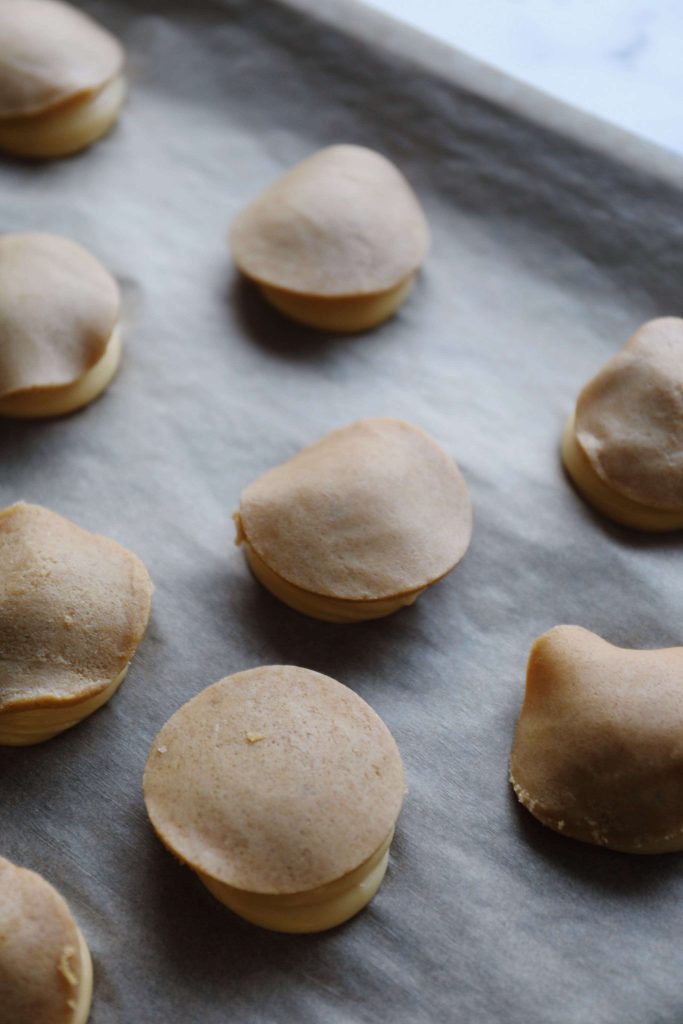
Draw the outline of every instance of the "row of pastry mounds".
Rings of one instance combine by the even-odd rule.
[[[383,879],[404,791],[402,760],[389,730],[357,694],[329,677],[294,666],[266,666],[238,673],[207,687],[172,715],[151,744],[142,784],[149,818],[162,843],[194,872],[215,897],[243,918],[267,929],[296,933],[326,930],[351,918],[373,898]],[[680,740],[683,725],[683,649],[636,651],[619,649],[579,626],[558,626],[536,640],[529,659],[526,693],[510,758],[510,780],[519,799],[540,821],[568,837],[631,853],[659,853],[683,849],[683,763]],[[16,979],[5,992],[0,1018],[10,1022],[30,1020],[35,1024],[86,1024],[92,993],[92,965],[84,938],[60,895],[41,877],[0,858],[0,964],[3,976]]]
[[[599,511],[620,524],[651,532],[675,531],[683,527],[683,318],[663,317],[645,323],[581,392],[564,432],[561,450],[565,466],[578,491]],[[116,281],[94,257],[69,239],[35,232],[0,236],[0,299],[4,311],[0,328],[0,417],[48,417],[69,413],[94,400],[113,379],[121,359],[120,295]],[[255,509],[258,487],[247,494],[240,513],[239,538],[249,540],[248,552],[254,573],[275,592],[268,570],[278,571],[263,543],[259,546]],[[279,573],[279,597],[301,610],[313,614],[296,595],[285,593],[287,582],[323,595],[326,591],[309,586],[299,571]],[[331,437],[323,451],[311,447],[309,454],[290,464],[302,475],[311,474],[313,461],[320,455],[323,466],[336,447]],[[430,467],[434,450],[425,447],[422,455],[416,451],[410,470],[418,474],[420,458]],[[266,478],[271,489],[292,473],[275,472]],[[365,599],[369,596],[353,588],[338,597]]]
[[[277,309],[293,319],[328,331],[363,331],[392,315],[405,299],[429,248],[429,232],[419,201],[400,171],[380,154],[359,146],[339,145],[324,149],[295,166],[241,211],[231,229],[231,246],[236,265]],[[577,488],[595,507],[620,523],[655,532],[683,527],[683,406],[679,352],[683,341],[683,323],[673,316],[648,323],[582,392],[563,439],[563,459]],[[5,327],[0,338],[0,416],[49,416],[73,411],[101,393],[115,374],[121,356],[118,286],[102,267],[73,243],[43,235],[6,236],[0,243],[0,287]],[[8,0],[0,6],[0,146],[19,154],[49,157],[75,151],[100,137],[115,121],[125,93],[123,48],[109,32],[77,9],[58,0]],[[27,282],[41,285],[42,302],[26,301]]]
[[[240,672],[203,690],[173,715],[152,743],[144,776],[145,801],[155,832],[176,857],[191,867],[215,897],[248,921],[276,931],[300,933],[330,929],[358,913],[376,894],[387,869],[391,841],[404,796],[403,768],[396,742],[380,718],[355,692],[327,676],[295,666],[267,666]],[[118,687],[143,636],[149,618],[152,584],[141,560],[114,541],[91,533],[45,508],[19,503],[0,513],[0,647],[11,654],[0,666],[0,742],[19,745],[43,741],[74,725],[109,699]],[[92,996],[92,967],[87,945],[62,898],[41,876],[0,859],[0,975],[11,982],[2,986],[1,1022],[86,1024]]]
[[[231,248],[236,265],[274,307],[296,321],[328,331],[361,331],[374,326],[395,313],[405,299],[429,249],[429,230],[417,197],[399,170],[383,156],[361,146],[339,145],[320,150],[287,172],[242,210],[231,227]],[[27,417],[52,416],[74,411],[100,395],[116,373],[121,357],[120,298],[116,282],[96,260],[74,243],[50,235],[7,235],[0,239],[0,298],[4,309],[0,338],[0,415]],[[683,404],[679,353],[683,344],[683,320],[668,316],[645,324],[581,393],[564,434],[562,448],[565,465],[578,490],[599,510],[621,524],[653,532],[683,528]],[[35,148],[36,141],[88,122],[111,127],[125,94],[123,49],[112,35],[80,11],[58,0],[6,0],[0,7],[0,146],[12,150],[14,141],[24,139],[24,155],[60,156],[56,150]],[[255,544],[247,543],[247,553],[254,572],[280,596],[305,612],[307,600],[290,590]]]
[[[208,687],[173,715],[152,744],[143,783],[150,820],[163,844],[193,869],[216,898],[248,921],[281,932],[308,932],[329,929],[357,914],[376,894],[387,868],[391,842],[404,795],[403,770],[397,745],[383,722],[356,693],[327,676],[291,665],[250,669]],[[299,565],[287,584],[292,594],[322,603],[307,610],[319,617],[348,621],[390,614],[455,567],[469,544],[473,520],[468,492],[457,466],[432,438],[418,428],[395,419],[362,420],[332,433],[254,482],[244,493],[237,522],[252,565],[263,551],[276,571]],[[150,614],[152,583],[141,560],[113,540],[93,534],[49,510],[20,502],[0,512],[0,647],[11,655],[0,666],[0,744],[21,745],[45,741],[94,712],[116,692],[144,635]],[[5,905],[28,919],[0,952],[0,964],[9,976],[21,978],[8,1003],[11,1020],[24,1019],[29,1007],[41,1006],[35,1024],[63,1019],[76,1024],[86,1021],[93,982],[87,946],[59,896],[40,877],[2,861],[0,882],[17,890],[13,904],[0,902],[0,931]],[[38,903],[49,928],[32,930],[29,917]],[[56,1004],[69,1011],[68,1017],[52,1014]]]
[[[381,155],[363,147],[339,145],[320,151],[302,162],[243,211],[233,224],[232,247],[237,266],[260,285],[265,297],[293,319],[337,331],[362,331],[391,316],[406,297],[428,247],[428,229],[416,197],[397,168]],[[95,257],[68,238],[35,232],[0,235],[0,298],[4,312],[0,328],[0,417],[37,418],[68,414],[92,402],[107,388],[119,366],[122,352],[121,301],[117,282]]]
[[[623,650],[578,626],[558,626],[541,636],[533,645],[528,664],[525,699],[517,725],[510,762],[510,780],[520,802],[541,822],[565,836],[624,852],[647,854],[683,850],[683,647],[659,650]],[[644,324],[582,390],[563,433],[561,449],[565,469],[579,492],[596,510],[621,525],[652,533],[683,529],[683,319],[665,316]]]
[[[274,666],[247,671],[214,684],[174,714],[152,745],[143,782],[149,816],[160,839],[223,903],[248,920],[273,930],[300,932],[331,928],[361,910],[381,884],[403,795],[401,758],[387,729],[361,698],[335,681],[301,668]],[[471,508],[465,484],[455,464],[424,431],[396,419],[364,420],[336,431],[256,480],[242,495],[237,531],[254,572],[277,596],[298,607],[305,596],[307,613],[344,622],[396,610],[449,571],[464,553],[471,535]],[[558,627],[538,641],[531,655],[526,695],[511,756],[511,779],[520,801],[544,823],[571,837],[644,854],[682,848],[680,736],[683,726],[682,651],[622,652],[578,627]],[[143,635],[150,611],[151,583],[141,561],[114,542],[91,534],[45,509],[19,504],[0,513],[0,639],[13,658],[5,667],[0,734],[5,743],[36,742],[69,727],[100,706],[116,690]],[[35,954],[33,932],[26,926],[5,949],[10,971],[23,954],[32,963],[28,989],[13,990],[13,1000],[30,999],[39,964],[45,964],[76,1024],[86,1020],[91,980],[87,950],[80,934]],[[59,937],[66,927],[63,904],[25,872],[16,891],[51,901]],[[56,999],[54,984],[40,989]],[[4,877],[16,885],[10,864]],[[319,783],[311,792],[312,771]]]
[[[244,671],[211,685],[174,713],[152,743],[144,775],[144,796],[150,820],[162,843],[195,873],[216,898],[245,919],[268,929],[294,934],[333,928],[358,913],[375,896],[387,869],[391,841],[404,796],[403,766],[395,740],[380,718],[357,694],[332,678],[294,666],[267,666]],[[86,1024],[92,997],[92,966],[86,942],[62,897],[40,876],[0,858],[0,968],[3,996],[0,1017],[4,1024]]]
[[[457,565],[467,550],[472,532],[472,509],[466,484],[456,464],[428,434],[411,424],[395,419],[364,419],[333,432],[281,465],[269,470],[245,489],[236,518],[249,563],[277,596],[319,618],[347,622],[384,616],[408,604]],[[114,541],[91,533],[48,509],[20,502],[0,512],[0,646],[4,653],[0,666],[0,744],[22,745],[47,740],[98,708],[120,685],[147,628],[153,585],[141,559]]]
[[[231,246],[237,267],[258,286],[269,303],[292,320],[326,331],[355,332],[372,328],[394,314],[406,298],[429,247],[429,230],[418,199],[398,168],[380,154],[360,146],[338,145],[321,150],[286,173],[239,214],[231,232]],[[0,149],[25,158],[52,158],[70,155],[101,139],[115,124],[126,95],[125,54],[118,40],[84,13],[60,0],[6,0],[0,7]],[[31,385],[39,389],[63,384],[43,379]],[[44,411],[47,415],[71,410],[65,405]],[[16,403],[17,414],[22,414],[20,401]],[[77,380],[72,369],[69,384]]]
[[[255,480],[243,493],[236,518],[239,537],[254,573],[278,598],[316,618],[345,622],[381,617],[412,603],[426,588],[441,579],[459,563],[468,548],[472,531],[472,511],[467,486],[455,462],[422,430],[402,420],[364,419],[335,431]],[[141,559],[112,540],[90,533],[48,509],[20,502],[0,512],[0,647],[5,653],[0,665],[0,743],[18,745],[41,742],[70,727],[103,704],[120,685],[148,624],[153,586]]]
[[[305,160],[243,211],[232,227],[232,249],[238,267],[260,284],[265,295],[293,318],[339,331],[362,331],[393,314],[404,299],[427,249],[428,231],[416,198],[398,170],[381,155],[358,146],[333,146]],[[4,309],[0,331],[0,416],[27,418],[49,417],[71,413],[94,400],[107,388],[118,368],[122,354],[121,301],[117,282],[98,260],[76,243],[64,237],[32,232],[0,235],[0,300]],[[284,295],[289,295],[297,307],[285,310]]]
[[[404,792],[400,754],[387,728],[365,702],[337,681],[302,668],[269,665],[236,674],[208,687],[175,713],[152,744],[143,781],[148,814],[160,839],[227,907],[260,926],[292,933],[327,929],[348,919],[371,900],[382,881]],[[424,431],[397,420],[375,418],[340,428],[259,478],[244,491],[234,521],[252,573],[278,598],[304,614],[340,623],[382,617],[410,604],[458,564],[471,540],[472,514],[467,487],[456,465]],[[681,759],[683,650],[623,651],[579,627],[560,626],[538,639],[530,655],[526,692],[510,759],[510,778],[519,799],[540,821],[566,836],[628,852],[654,853],[683,849],[683,763]],[[152,584],[140,559],[108,538],[95,536],[43,508],[18,504],[0,514],[0,641],[11,654],[0,672],[0,743],[24,744],[46,740],[101,707],[117,689],[144,634],[150,612]],[[294,167],[240,212],[231,229],[231,250],[237,267],[284,316],[327,332],[368,330],[398,311],[429,249],[429,233],[419,202],[399,170],[381,155],[359,146],[331,146]],[[618,523],[652,532],[683,528],[683,321],[669,316],[647,323],[582,391],[563,435],[562,458],[580,494]],[[34,234],[0,238],[0,416],[37,417],[67,414],[95,399],[113,379],[121,358],[120,296],[115,280],[88,252],[66,239]],[[23,157],[65,156],[97,141],[114,125],[126,95],[123,51],[117,40],[81,12],[55,0],[8,0],[0,6],[0,147]],[[22,980],[4,992],[0,1020],[84,1024],[91,1008],[92,970],[87,946],[63,899],[45,880],[0,858],[0,964],[3,976]]]

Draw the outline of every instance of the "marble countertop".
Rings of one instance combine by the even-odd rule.
[[[365,0],[368,4],[410,24],[553,95],[683,155],[683,118],[681,114],[681,96],[683,92],[683,0],[476,0]]]

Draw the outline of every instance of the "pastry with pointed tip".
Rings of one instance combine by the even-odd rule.
[[[40,506],[18,503],[0,512],[0,745],[18,746],[42,742],[77,724],[107,701],[122,682],[145,632],[150,612],[152,585],[142,561],[113,540],[88,532],[55,513]]]
[[[127,91],[123,73],[124,53],[117,39],[82,11],[60,0],[0,0],[0,148],[17,156],[35,158],[49,158],[69,155],[87,147],[107,133],[116,121]]]
[[[329,622],[352,622],[386,616],[415,601],[426,588],[448,574],[463,557],[472,536],[472,510],[467,487],[458,467],[428,434],[407,422],[391,418],[364,419],[330,433],[280,466],[266,472],[244,490],[236,516],[237,543],[244,545],[247,560],[256,578],[279,599],[300,612]]]
[[[114,278],[93,256],[75,242],[60,236],[36,233],[0,235],[0,417],[41,418],[68,414],[90,403],[104,391],[117,371],[122,353],[119,288]]]
[[[683,850],[683,648],[632,650],[617,648],[584,628],[558,625],[535,640],[528,663],[525,700],[517,725],[510,763],[510,779],[520,802],[544,824],[567,836],[621,851],[641,854]]]
[[[241,272],[257,284],[268,301],[289,318],[324,331],[355,332],[371,328],[393,315],[406,298],[429,247],[429,232],[420,204],[405,178],[393,163],[375,151],[356,145],[334,145],[319,151],[299,163],[254,200],[237,217],[231,229],[231,253]]]
[[[86,1024],[90,1013],[93,984],[92,962],[87,945],[62,896],[40,874],[21,867],[0,856],[0,1024]]]
[[[565,429],[562,445],[563,460],[570,477],[583,497],[601,512],[618,523],[649,532],[665,532],[683,528],[683,318],[665,317],[647,322],[632,336],[624,347],[580,393],[575,410]]]
[[[327,676],[295,666],[264,666],[229,676],[203,690],[171,716],[152,744],[144,773],[144,796],[151,823],[164,845],[194,871],[215,897],[246,920],[271,930],[295,933],[321,931],[334,927],[358,913],[375,896],[386,871],[390,844],[404,797],[403,767],[393,736],[375,712],[353,691]]]

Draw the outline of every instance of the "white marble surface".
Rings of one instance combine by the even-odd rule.
[[[370,5],[403,20],[558,97],[669,148],[683,154],[683,119],[681,100],[683,93],[683,0],[366,0]]]

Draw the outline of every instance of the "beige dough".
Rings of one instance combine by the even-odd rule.
[[[562,446],[563,463],[579,492],[600,511],[619,523],[646,531],[661,532],[683,528],[683,319],[667,317],[648,322],[635,333],[623,348],[580,393],[573,415],[566,426]]]
[[[39,874],[17,866],[0,856],[0,1024],[86,1024],[90,1013],[93,984],[91,957],[84,939],[61,895]]]
[[[0,235],[0,416],[37,417],[60,415],[71,412],[95,399],[107,386],[118,368],[121,356],[120,295],[116,281],[97,260],[79,245],[63,237],[36,233]]]
[[[349,622],[385,616],[414,601],[425,588],[449,573],[462,558],[471,540],[472,512],[467,487],[456,465],[427,433],[403,421],[388,419],[364,419],[335,431],[257,479],[242,492],[237,522],[237,544],[243,544],[253,573],[275,596],[302,613],[328,621]]]
[[[414,603],[417,598],[427,588],[421,588],[392,598],[358,601],[339,599],[306,591],[289,583],[270,569],[256,553],[248,541],[242,539],[247,562],[255,577],[259,581],[275,596],[284,603],[302,613],[323,621],[342,623],[363,621],[384,617]],[[239,529],[242,529],[238,514],[234,514]]]
[[[265,285],[260,286],[261,292],[271,305],[293,320],[321,330],[339,333],[356,333],[376,326],[393,315],[403,303],[411,290],[416,275],[412,274],[394,287],[373,295],[337,299],[328,297],[302,296]]]
[[[370,328],[391,316],[404,301],[429,248],[429,231],[418,200],[402,174],[389,160],[372,150],[352,145],[334,145],[311,155],[279,179],[238,215],[231,230],[231,249],[238,268],[258,285],[268,301],[286,315],[305,324],[328,331],[353,332]]]
[[[0,119],[0,148],[21,157],[46,159],[71,155],[89,146],[109,132],[116,122],[127,93],[126,79],[120,74],[98,92],[42,114],[29,117]]]
[[[683,649],[625,650],[614,646],[584,628],[558,625],[537,639],[530,654],[524,703],[517,725],[510,763],[510,778],[520,802],[544,824],[567,836],[626,852],[657,853],[683,849]]]
[[[404,796],[402,761],[390,732],[369,706],[351,690],[327,676],[293,666],[269,666],[240,672],[205,689],[173,715],[152,743],[144,778],[145,802],[154,829],[168,850],[194,870],[212,893],[240,916],[263,927],[284,932],[312,932],[334,927],[357,913],[375,895],[386,870],[389,847]]]
[[[146,629],[150,611],[152,584],[140,559],[114,541],[88,532],[53,512],[38,506],[19,503],[0,512],[0,671],[0,745],[23,745],[41,742],[73,726],[106,702],[120,685]]]
[[[119,367],[122,355],[121,327],[118,325],[113,329],[101,358],[73,384],[60,387],[29,389],[0,398],[0,417],[21,418],[44,418],[69,414],[91,403],[104,391],[115,375]]]
[[[124,54],[119,42],[107,31],[78,9],[59,0],[4,0],[0,5],[0,147],[18,156],[46,158],[68,155],[84,148],[103,136],[114,124],[125,97],[126,87],[123,75]]]
[[[308,892],[281,895],[248,893],[224,884],[200,872],[198,876],[213,895],[232,911],[251,923],[270,930],[291,933],[308,933],[327,930],[345,922],[358,913],[369,903],[380,887],[387,869],[393,830],[374,854],[358,868],[337,881]]]

